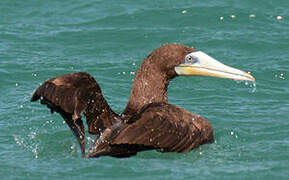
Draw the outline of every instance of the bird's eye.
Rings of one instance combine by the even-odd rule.
[[[197,58],[191,56],[187,56],[186,59],[186,63],[188,63],[192,64],[197,62],[198,61]]]

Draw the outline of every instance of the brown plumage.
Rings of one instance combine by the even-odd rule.
[[[153,149],[160,149],[164,151],[186,152],[204,143],[210,142],[213,138],[213,130],[209,122],[198,115],[193,114],[181,108],[162,102],[148,104],[130,116],[120,116],[113,111],[105,100],[99,86],[92,76],[84,72],[63,75],[46,81],[35,92],[31,100],[34,101],[40,99],[42,104],[46,104],[51,110],[60,113],[70,127],[80,144],[83,156],[85,152],[84,141],[84,128],[81,118],[82,110],[87,120],[88,132],[95,134],[102,132],[102,134],[94,146],[89,157],[97,157],[101,155],[109,155],[117,157],[125,157],[133,155],[142,150]]]
[[[195,51],[194,49],[183,45],[177,44],[167,44],[155,50],[144,60],[139,68],[136,73],[129,100],[123,114],[127,115],[131,115],[138,111],[145,105],[154,102],[163,102],[168,103],[168,99],[167,90],[170,80],[177,76],[177,74],[174,69],[174,67],[184,62],[185,56],[190,53]]]
[[[83,123],[81,119],[81,112],[83,111],[87,120],[88,132],[92,134],[99,134],[104,130],[117,122],[122,121],[126,123],[136,119],[136,115],[141,109],[145,105],[156,102],[168,103],[167,93],[167,89],[170,80],[177,76],[174,67],[183,62],[186,54],[194,51],[194,49],[178,44],[167,44],[152,52],[144,61],[136,73],[135,80],[133,85],[131,95],[128,104],[121,117],[111,110],[111,109],[101,94],[100,88],[92,76],[84,72],[68,74],[47,80],[36,90],[30,101],[35,101],[40,99],[42,104],[46,104],[51,110],[60,113],[71,129],[76,137],[81,147],[82,155],[85,153],[85,145],[84,140],[85,136]],[[130,135],[132,138],[132,134],[130,130]],[[162,131],[166,132],[166,128]]]
[[[81,119],[81,111],[86,116],[88,128],[88,132],[92,134],[100,134],[100,136],[92,148],[88,157],[97,157],[103,155],[109,155],[117,157],[125,157],[133,155],[142,150],[153,149],[158,149],[162,151],[187,152],[201,144],[208,143],[213,141],[213,129],[209,121],[204,118],[173,105],[168,104],[167,90],[170,80],[179,75],[204,75],[243,80],[254,81],[254,77],[247,73],[224,65],[204,53],[179,44],[166,44],[152,52],[143,62],[136,73],[135,79],[133,84],[129,101],[122,115],[119,115],[110,108],[103,96],[100,87],[92,76],[84,72],[68,74],[47,80],[35,92],[30,101],[35,101],[40,99],[42,104],[46,104],[51,110],[60,113],[71,129],[76,137],[81,147],[83,157],[85,153],[84,136],[85,138],[83,123]]]
[[[47,80],[35,91],[30,101],[36,101],[40,99],[41,103],[46,105],[50,109],[52,114],[55,111],[59,113],[70,127],[73,133],[76,137],[80,145],[83,157],[85,154],[85,145],[84,141],[85,135],[84,126],[81,118],[82,111],[86,117],[88,128],[88,132],[92,134],[98,134],[103,131],[106,127],[110,127],[111,125],[116,123],[119,120],[114,118],[115,114],[110,108],[106,101],[102,95],[100,87],[92,76],[85,72],[76,73],[68,74]]]
[[[133,155],[142,150],[156,149],[165,152],[187,152],[197,147],[202,144],[212,142],[213,140],[213,128],[207,120],[195,114],[189,112],[179,107],[164,103],[151,103],[142,108],[142,109],[130,118],[130,123],[120,123],[110,127],[105,130],[102,135],[94,145],[88,157],[98,157],[104,155],[108,155],[118,157],[125,157]]]

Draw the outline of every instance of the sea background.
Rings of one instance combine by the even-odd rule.
[[[125,0],[121,1],[101,0],[47,0],[0,0],[0,7],[0,171],[1,179],[186,179],[289,179],[289,14],[289,0],[219,0],[215,0],[141,1]],[[93,75],[101,86],[104,95],[113,109],[118,113],[122,112],[128,100],[135,72],[143,60],[151,51],[164,44],[173,42],[184,44],[203,51],[226,64],[252,73],[256,79],[256,90],[251,83],[208,77],[178,77],[171,82],[169,88],[169,102],[201,115],[209,120],[214,127],[215,143],[202,146],[186,154],[170,153],[161,153],[154,151],[147,151],[130,158],[118,159],[110,157],[103,157],[96,159],[82,159],[79,147],[69,128],[57,114],[51,115],[46,107],[29,102],[32,92],[46,79],[71,72],[86,71]],[[90,142],[94,137],[88,137],[86,141]]]

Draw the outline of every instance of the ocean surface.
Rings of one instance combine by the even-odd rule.
[[[289,0],[230,0],[212,0],[144,1],[126,0],[122,1],[100,0],[46,0],[0,0],[0,169],[1,179],[145,179],[289,179]],[[76,139],[58,114],[51,115],[48,109],[38,103],[29,102],[32,93],[44,80],[70,72],[87,71],[100,83],[105,98],[116,112],[121,113],[127,104],[135,72],[143,60],[151,51],[164,44],[173,42],[191,46],[203,51],[225,64],[250,72],[256,79],[256,89],[249,83],[209,77],[178,77],[171,82],[169,88],[169,102],[201,115],[209,120],[214,128],[215,142],[198,148],[186,154],[170,153],[161,153],[154,151],[140,152],[137,156],[121,159],[106,157],[95,159],[82,159]],[[89,143],[94,137],[90,136],[86,139]]]

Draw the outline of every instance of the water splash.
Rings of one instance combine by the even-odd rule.
[[[249,85],[252,89],[251,93],[255,93],[256,91],[256,82],[255,81],[249,84]]]
[[[38,154],[39,145],[36,143],[29,144],[29,142],[25,142],[25,139],[19,136],[15,135],[13,135],[15,143],[21,147],[24,147],[22,148],[27,149],[32,152],[35,158],[37,159],[39,157]],[[30,140],[30,141],[35,138],[36,134],[36,132],[31,132],[28,136]]]
[[[88,152],[93,152],[95,145],[96,144],[98,139],[99,139],[100,135],[90,135],[91,137],[88,136],[87,138],[87,142]]]
[[[36,135],[36,132],[31,132],[28,136],[30,140],[35,139]]]

